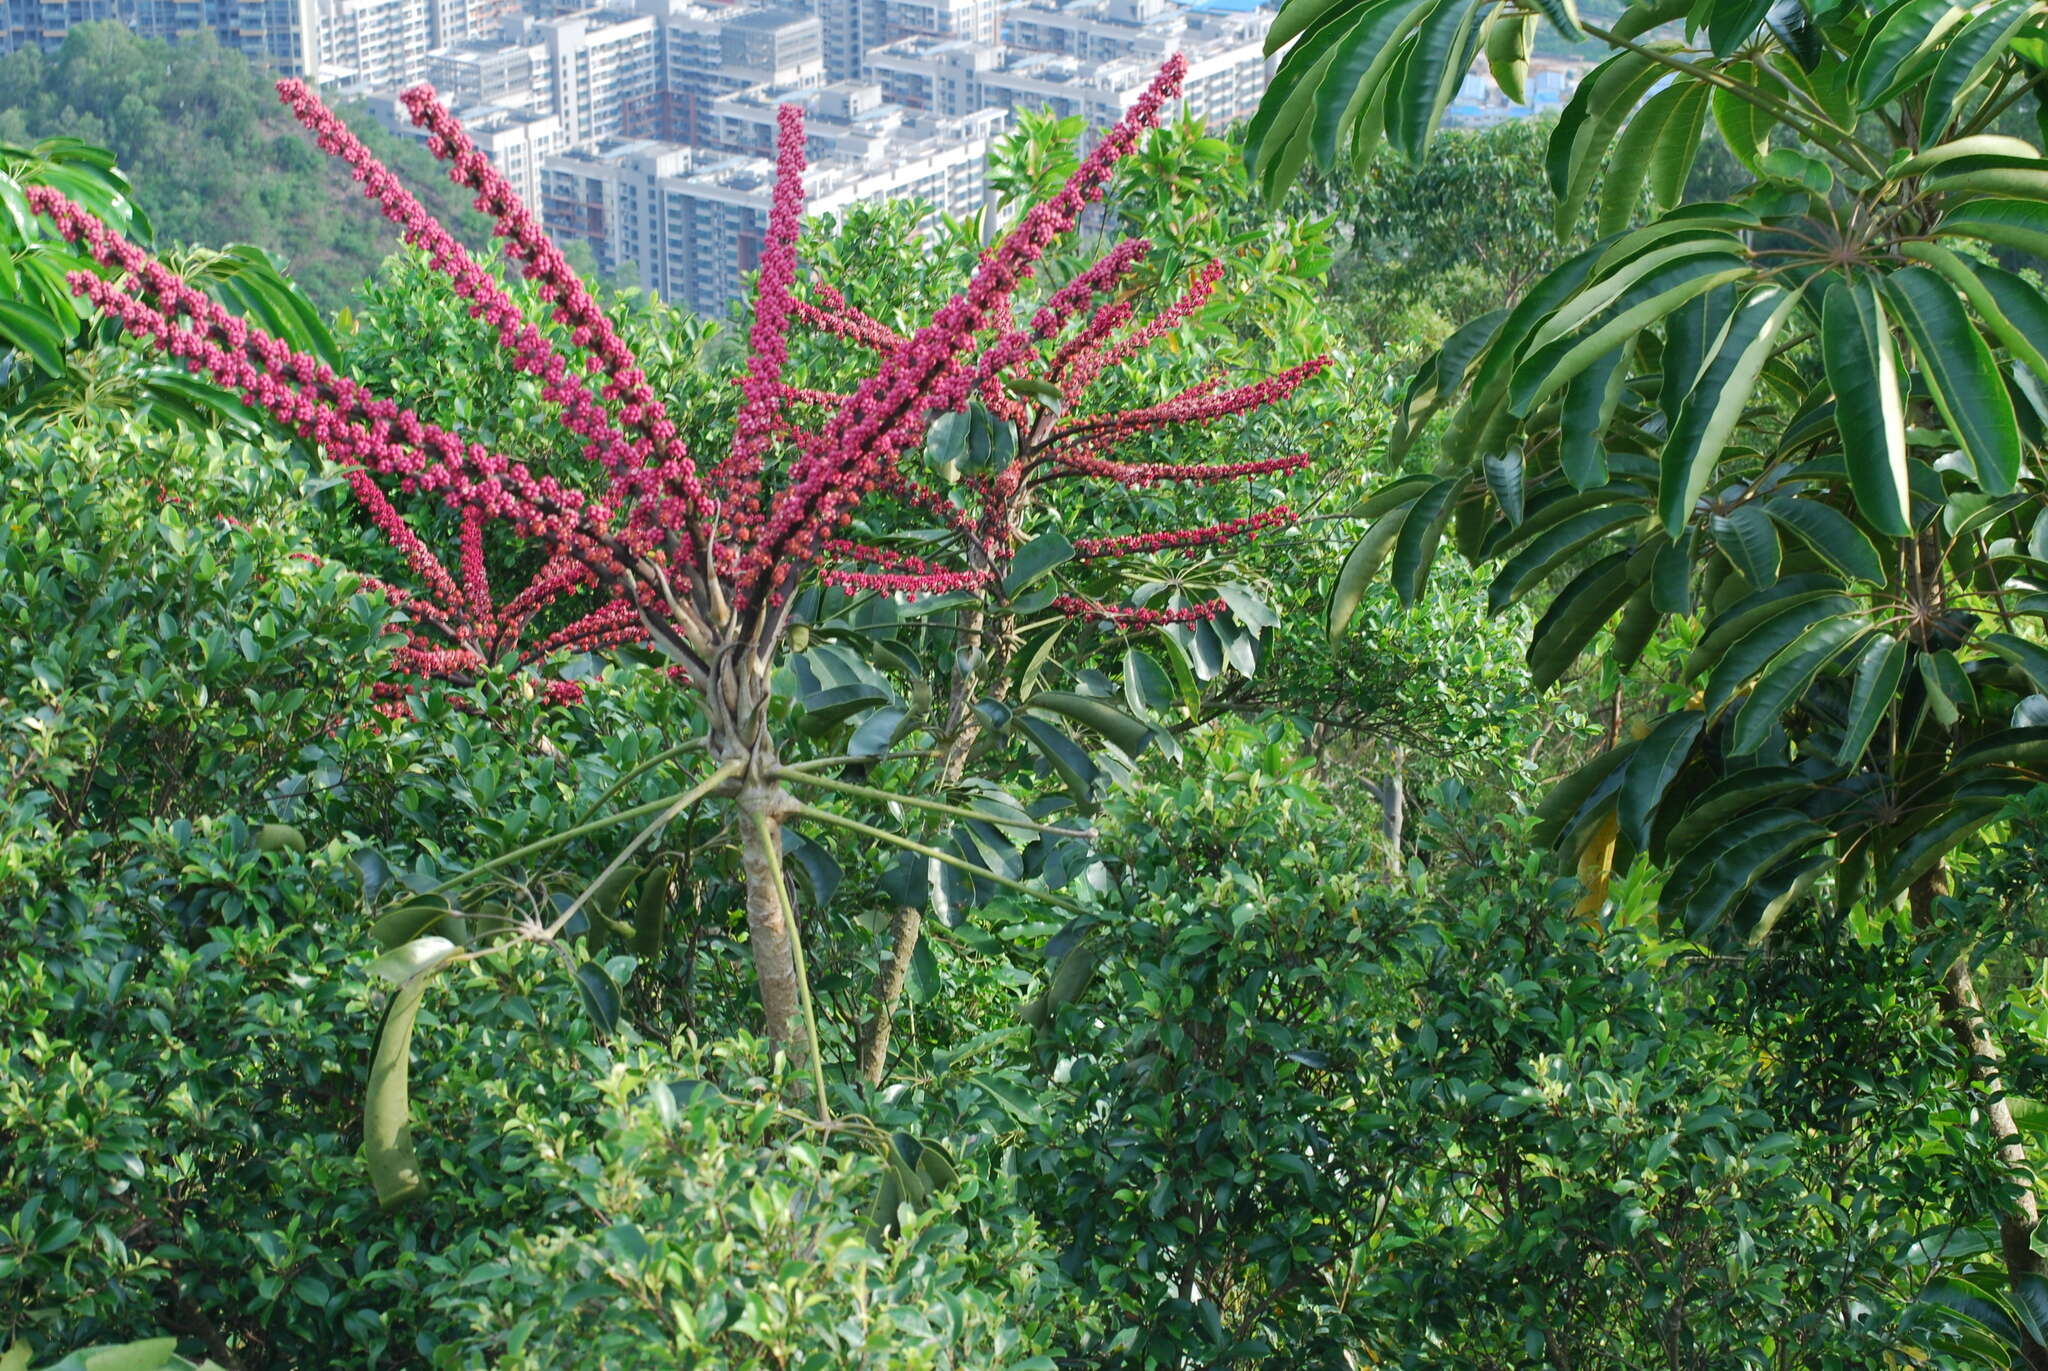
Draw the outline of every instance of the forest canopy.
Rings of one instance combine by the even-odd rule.
[[[2038,1158],[2048,1143],[2048,289],[2048,22],[2034,3],[1849,5],[1288,0],[1273,23],[1274,83],[1256,117],[1232,130],[1173,115],[1181,58],[1099,139],[1050,114],[1024,116],[994,147],[986,215],[918,232],[926,207],[885,202],[807,218],[802,114],[780,113],[776,192],[749,297],[720,321],[584,279],[429,91],[403,101],[430,143],[395,143],[297,81],[270,92],[217,48],[144,46],[105,26],[0,65],[0,1090],[0,1371],[390,1367],[1568,1371],[2048,1368],[2048,1262]],[[1512,89],[1551,43],[1596,59],[1558,119],[1441,128],[1470,62]]]

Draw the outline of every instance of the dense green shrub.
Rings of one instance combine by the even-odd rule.
[[[1224,1365],[1284,1349],[1311,1362],[1337,1356],[1347,1340],[1345,1272],[1370,1229],[1387,1174],[1380,1144],[1387,1124],[1361,1100],[1357,1083],[1379,1072],[1392,983],[1373,959],[1384,926],[1364,873],[1382,865],[1362,839],[1338,824],[1301,769],[1292,737],[1276,730],[1270,742],[1247,731],[1198,746],[1201,761],[1180,778],[1159,778],[1117,806],[1106,846],[1120,857],[1133,912],[1092,935],[1105,956],[1092,996],[1064,1011],[1054,1042],[1060,1063],[1042,1127],[1029,1141],[1026,1175],[1037,1206],[1067,1234],[1066,1270],[1118,1313],[1105,1352],[1139,1366]]]
[[[312,546],[350,545],[316,500],[321,480],[283,450],[151,433],[118,422],[18,426],[0,437],[0,1349],[20,1341],[38,1362],[160,1330],[227,1367],[485,1365],[554,1347],[550,1365],[615,1366],[645,1340],[633,1314],[553,1276],[607,1260],[617,1221],[670,1236],[728,1228],[768,1239],[755,1192],[804,1198],[803,1222],[786,1244],[739,1242],[723,1285],[695,1288],[688,1264],[659,1271],[660,1319],[672,1299],[698,1298],[702,1344],[713,1365],[1026,1365],[1054,1330],[1033,1311],[1047,1260],[1000,1184],[962,1155],[958,1201],[910,1217],[903,1242],[870,1244],[874,1151],[862,1136],[832,1135],[829,1152],[784,1117],[748,1048],[707,1059],[671,1040],[679,1024],[715,1027],[745,997],[723,981],[743,968],[715,893],[677,918],[706,925],[642,964],[613,962],[627,994],[625,1025],[604,1039],[557,959],[508,951],[443,979],[416,1037],[414,1124],[434,1198],[398,1216],[379,1213],[359,1153],[370,1040],[382,989],[364,976],[366,894],[414,874],[413,860],[497,849],[558,830],[635,762],[676,700],[655,672],[620,674],[575,710],[545,710],[507,694],[485,715],[419,699],[409,722],[367,709],[387,612]],[[726,1327],[717,1311],[730,1291],[782,1279],[844,1298],[827,1312],[807,1305],[778,1331],[765,1311]],[[649,1083],[711,1075],[740,1102],[661,1123],[643,1104]],[[581,887],[610,854],[603,841],[563,854],[529,892]],[[507,1329],[546,1324],[520,1355],[505,1344]],[[699,864],[693,882],[716,885],[718,863]]]
[[[1436,797],[1423,843],[1439,847],[1414,895],[1362,879],[1371,849],[1315,784],[1290,736],[1246,731],[1190,748],[1186,776],[1152,782],[1115,807],[1108,845],[1121,859],[1133,913],[1094,934],[1102,959],[1091,993],[1064,1010],[1052,1043],[1057,1075],[1023,1155],[1028,1195],[1065,1243],[1063,1261],[1115,1335],[1089,1349],[1091,1362],[1122,1367],[1335,1367],[1359,1356],[1412,1368],[1861,1366],[1901,1345],[1900,1312],[1918,1292],[1912,1245],[1957,1213],[1985,1213],[1999,1182],[1945,1089],[1956,1062],[1900,944],[1790,950],[1760,967],[1696,962],[1633,931],[1643,892],[1607,922],[1574,916],[1575,883],[1548,888],[1513,833],[1471,815],[1457,786]],[[1815,1108],[1814,1040],[1852,988],[1868,1005],[1862,1037],[1833,1071],[1828,1109]],[[1744,976],[1780,977],[1788,994],[1757,1011]]]
[[[927,1371],[975,1368],[1052,1371],[1047,1351],[1065,1330],[1057,1272],[999,1176],[966,1175],[941,1204],[903,1213],[901,1236],[877,1245],[871,1217],[882,1173],[875,1156],[843,1138],[828,1148],[754,1079],[746,1099],[723,1098],[699,1081],[666,1079],[645,1069],[615,1069],[603,1084],[603,1135],[590,1150],[564,1149],[549,1119],[526,1142],[541,1159],[527,1183],[560,1197],[561,1221],[513,1233],[505,1257],[451,1281],[438,1303],[458,1316],[461,1344],[437,1352],[434,1366],[789,1369]]]
[[[8,644],[1,680],[0,833],[13,857],[0,861],[0,891],[41,882],[32,865],[92,859],[77,852],[131,828],[234,806],[247,812],[333,782],[351,740],[345,727],[369,676],[385,617],[340,570],[303,557],[301,489],[310,474],[281,451],[99,423],[65,422],[0,433],[0,640]],[[317,673],[305,669],[309,654],[325,664]]]

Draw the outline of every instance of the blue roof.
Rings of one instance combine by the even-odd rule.
[[[1181,0],[1182,7],[1190,10],[1229,13],[1248,13],[1256,11],[1262,7],[1263,0]]]

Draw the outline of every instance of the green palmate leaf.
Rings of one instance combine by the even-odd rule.
[[[1368,107],[1384,94],[1385,79],[1399,51],[1400,41],[1425,17],[1427,0],[1381,0],[1363,7],[1355,21],[1333,47],[1331,59],[1315,95],[1312,115],[1311,150],[1317,166],[1326,170],[1335,164],[1340,147],[1350,138]]]
[[[1530,0],[1531,4],[1561,33],[1574,41],[1585,37],[1575,0]]]
[[[1025,703],[1025,708],[1045,710],[1058,714],[1102,736],[1128,756],[1135,758],[1157,735],[1156,728],[1125,713],[1102,699],[1059,691],[1040,691]]]
[[[386,1009],[375,1040],[369,1080],[364,1099],[364,1128],[366,1161],[380,1205],[388,1209],[407,1202],[426,1190],[410,1134],[409,1073],[411,1038],[421,1000],[430,979],[454,957],[460,949],[446,938],[426,937],[389,952],[372,964],[372,973],[400,981]]]
[[[1802,699],[1820,672],[1861,638],[1867,626],[1861,618],[1835,617],[1813,624],[1771,662],[1742,706],[1737,710],[1727,746],[1736,755],[1749,754],[1761,746],[1783,715]]]
[[[1952,728],[1957,724],[1972,693],[1952,654],[1945,651],[1922,652],[1916,659],[1915,663],[1927,692],[1928,707],[1943,727]]]
[[[1921,876],[1976,831],[2000,816],[2005,810],[2004,798],[1963,800],[1946,809],[1930,808],[1930,822],[1902,843],[1878,874],[1877,903],[1884,906],[1898,899]]]
[[[2002,766],[2023,769],[2032,773],[2048,766],[2048,727],[2021,727],[2003,730],[1973,744],[1957,753],[1951,764],[1951,772],[1959,774],[1981,767]]]
[[[1424,472],[1398,478],[1377,490],[1352,511],[1352,517],[1368,520],[1374,520],[1405,505],[1411,505],[1422,492],[1434,486],[1440,477]]]
[[[1526,542],[1499,570],[1488,588],[1489,609],[1496,614],[1504,610],[1595,541],[1641,522],[1645,512],[1637,505],[1603,503],[1553,525]]]
[[[1691,937],[1703,937],[1717,926],[1735,900],[1780,861],[1826,837],[1827,831],[1795,811],[1773,809],[1737,817],[1679,861],[1665,887],[1661,905]]]
[[[1596,247],[1575,255],[1536,282],[1502,321],[1471,379],[1471,396],[1467,410],[1498,402],[1520,352],[1537,328],[1584,285],[1599,263],[1603,249]],[[1479,424],[1460,415],[1445,436],[1447,451],[1454,432],[1463,427],[1476,432]]]
[[[1954,161],[1984,157],[2036,158],[2041,154],[2036,147],[2023,139],[2003,134],[1974,134],[1934,146],[1901,160],[1888,171],[1888,179],[1895,180],[1928,172]]]
[[[1560,413],[1559,464],[1573,488],[1584,491],[1606,484],[1608,476],[1605,442],[1606,430],[1617,409],[1626,380],[1626,347],[1619,347],[1587,367],[1567,385]]]
[[[1333,640],[1343,632],[1367,593],[1372,581],[1414,506],[1413,500],[1379,516],[1351,551],[1334,581],[1325,617],[1327,632]]]
[[[1177,702],[1177,693],[1167,672],[1148,654],[1135,647],[1126,648],[1122,674],[1126,700],[1133,712],[1142,716],[1163,714]]]
[[[2001,495],[2014,489],[2020,461],[2020,436],[2012,402],[1988,347],[1970,323],[1954,288],[1936,272],[1916,265],[1891,274],[1884,285],[1887,307],[1905,331],[1938,408],[1974,467],[1979,485],[1990,494]]]
[[[1877,729],[1896,697],[1906,666],[1907,646],[1903,637],[1877,635],[1865,647],[1855,667],[1851,697],[1843,735],[1834,757],[1838,766],[1855,767],[1868,749]]]
[[[1764,503],[1763,510],[1771,519],[1812,547],[1824,560],[1851,579],[1881,585],[1888,580],[1876,546],[1852,521],[1832,508],[1816,500],[1777,495]]]
[[[1482,315],[1456,330],[1418,371],[1411,384],[1403,405],[1402,423],[1412,425],[1457,392],[1472,364],[1484,354],[1510,313],[1505,310],[1495,310]]]
[[[1921,187],[1928,192],[1973,193],[2038,198],[2048,193],[2048,162],[2038,157],[1979,156],[1952,160],[1926,174]]]
[[[882,756],[888,752],[892,744],[902,736],[911,722],[909,711],[903,707],[892,705],[877,709],[861,721],[847,740],[846,751],[853,756]]]
[[[1657,598],[1649,582],[1645,581],[1628,600],[1628,607],[1621,611],[1621,622],[1614,626],[1614,644],[1610,654],[1617,670],[1628,671],[1639,661],[1664,617],[1663,611],[1657,608]]]
[[[1668,262],[1639,281],[1578,333],[1559,338],[1532,351],[1514,370],[1509,389],[1509,412],[1517,417],[1527,416],[1535,405],[1598,360],[1693,297],[1748,274],[1747,265],[1724,251],[1703,250],[1702,254]]]
[[[1710,98],[1711,113],[1725,145],[1743,166],[1759,179],[1763,179],[1762,160],[1768,151],[1776,122],[1771,114],[1736,96],[1717,84]],[[1750,86],[1769,85],[1754,62],[1738,61],[1727,65],[1726,74],[1731,80]]]
[[[619,988],[607,971],[595,962],[585,962],[576,967],[575,980],[583,1006],[605,1036],[616,1032],[623,1011],[623,1000]]]
[[[632,911],[632,951],[643,960],[658,956],[664,945],[671,902],[671,885],[673,873],[667,865],[657,863],[646,875],[635,895]]]
[[[1836,393],[1835,420],[1843,441],[1851,491],[1863,516],[1880,532],[1897,538],[1910,532],[1906,434],[1896,346],[1874,285],[1867,278],[1830,286],[1823,303],[1822,350],[1829,383]]]
[[[2048,693],[2048,650],[2009,633],[1992,633],[1981,639],[1984,645],[2024,673],[2037,691]]]
[[[1075,550],[1070,540],[1056,528],[1039,534],[1018,551],[1004,577],[1003,586],[1005,597],[1014,597],[1054,569],[1073,558]]]
[[[1555,211],[1554,230],[1561,239],[1570,234],[1597,179],[1608,165],[1610,148],[1637,104],[1668,73],[1648,55],[1624,51],[1587,76],[1574,100],[1584,96],[1588,102],[1586,117],[1573,127],[1565,162],[1566,174]],[[1552,139],[1567,136],[1561,122]],[[1625,224],[1634,194],[1620,217]]]
[[[1937,235],[1968,237],[2041,256],[2048,256],[2048,205],[2035,200],[2008,198],[1987,198],[1968,201],[1946,214],[1933,230]]]
[[[1264,52],[1269,56],[1319,22],[1342,10],[1357,7],[1357,0],[1287,0],[1270,27],[1265,39]]]
[[[11,300],[0,300],[0,338],[28,355],[43,372],[54,377],[62,377],[65,369],[63,353],[70,336],[45,314]]]
[[[1584,570],[1561,590],[1533,631],[1527,660],[1535,689],[1543,690],[1562,678],[1593,638],[1629,600],[1638,582],[1631,578],[1631,556],[1620,551]]]
[[[1325,20],[1301,39],[1284,58],[1246,131],[1245,164],[1254,170],[1269,198],[1292,180],[1309,153],[1313,128],[1309,117],[1322,79],[1332,62],[1336,43],[1360,21],[1361,11],[1347,8]]]
[[[1434,0],[1417,26],[1413,41],[1393,70],[1393,81],[1385,111],[1386,134],[1391,145],[1412,160],[1420,160],[1449,102],[1468,71],[1478,46],[1478,19],[1482,0]]]
[[[1768,285],[1754,289],[1739,302],[1701,375],[1681,407],[1663,451],[1660,467],[1659,510],[1666,532],[1675,539],[1687,523],[1747,405],[1779,331],[1797,303],[1801,291]]]
[[[1756,34],[1774,0],[1711,0],[1694,11],[1705,10],[1709,48],[1716,57],[1726,59]]]
[[[2024,1333],[2001,1305],[1976,1286],[1955,1276],[1940,1276],[1929,1283],[1918,1298],[1924,1302],[1939,1306],[1984,1328],[2012,1348],[2024,1346]]]
[[[805,711],[800,727],[808,733],[822,733],[857,714],[892,702],[892,696],[883,687],[862,683],[853,683],[831,687],[804,698]]]
[[[1982,83],[2006,51],[2013,37],[2035,12],[2037,0],[2000,0],[1973,17],[1943,46],[1923,98],[1920,128],[1924,139],[1938,138],[1957,117],[1959,100]]]
[[[1718,712],[1738,691],[1769,664],[1781,652],[1816,623],[1842,617],[1854,612],[1854,604],[1842,596],[1793,600],[1757,624],[1726,648],[1714,667],[1702,702],[1709,713]]]
[[[2032,1339],[2038,1343],[2048,1339],[2048,1278],[2034,1272],[2027,1272],[2014,1277],[2012,1284],[2012,1303],[2015,1311],[2026,1325]]]
[[[1720,286],[1683,304],[1667,319],[1662,360],[1662,374],[1658,403],[1667,419],[1675,419],[1684,400],[1693,387],[1734,309],[1737,294],[1733,286]]]
[[[1521,523],[1524,507],[1524,470],[1522,450],[1513,446],[1501,454],[1482,457],[1482,469],[1489,490],[1510,526]]]
[[[1819,27],[1800,0],[1774,0],[1767,11],[1765,21],[1773,34],[1804,70],[1811,72],[1818,68],[1825,56],[1826,44]]]
[[[1687,180],[1695,164],[1709,109],[1710,88],[1701,82],[1682,87],[1684,93],[1661,127],[1658,138],[1647,159],[1647,183],[1654,208],[1660,212],[1670,211],[1679,204]]]
[[[1782,551],[1780,542],[1770,520],[1761,507],[1753,503],[1743,503],[1723,514],[1712,515],[1709,526],[1716,544],[1753,587],[1764,588],[1777,582]]]
[[[1619,784],[1618,772],[1630,761],[1639,744],[1633,740],[1598,754],[1552,786],[1536,808],[1538,823],[1532,834],[1533,840],[1542,847],[1553,847],[1597,794],[1612,792]]]
[[[1618,830],[1640,849],[1648,847],[1651,822],[1667,788],[1685,762],[1705,723],[1705,715],[1698,711],[1690,710],[1666,716],[1644,737],[1629,760],[1617,802]]]
[[[1417,498],[1395,541],[1391,573],[1393,584],[1404,605],[1412,606],[1419,601],[1444,530],[1451,516],[1451,503],[1459,482],[1446,478]]]
[[[1539,20],[1536,14],[1512,15],[1504,2],[1494,13],[1484,42],[1489,69],[1505,98],[1516,104],[1527,104],[1526,79]]]
[[[1067,788],[1077,804],[1085,810],[1093,810],[1095,789],[1100,777],[1100,772],[1086,751],[1061,729],[1047,721],[1025,714],[1018,714],[1013,722],[1045,759]]]
[[[1639,251],[1623,257],[1615,250],[1638,236],[1629,234],[1608,251],[1594,272],[1595,278],[1572,298],[1564,302],[1529,335],[1528,348],[1537,351],[1575,331],[1631,294],[1632,289],[1671,263],[1717,252],[1732,256],[1742,253],[1741,240],[1719,227],[1685,225],[1672,235],[1641,244]]]
[[[1903,0],[1870,25],[1864,40],[1851,58],[1850,77],[1861,110],[1869,110],[1885,102],[1904,85],[1916,77],[1921,59],[1948,30],[1966,17],[1947,0]]]
[[[1383,142],[1385,106],[1388,89],[1387,82],[1381,81],[1377,88],[1373,89],[1362,110],[1352,126],[1351,143],[1347,166],[1352,175],[1364,175],[1377,155]]]
[[[1763,157],[1761,164],[1766,175],[1771,179],[1801,188],[1816,196],[1825,196],[1832,190],[1834,182],[1832,169],[1825,161],[1791,148],[1774,148]]]
[[[1692,611],[1691,580],[1696,533],[1694,528],[1688,527],[1678,540],[1669,542],[1659,551],[1653,564],[1651,587],[1654,606],[1664,614],[1689,615]]]
[[[2048,303],[2034,287],[2019,276],[1985,264],[1967,260],[1939,244],[1916,242],[1900,245],[1900,252],[1933,268],[1961,293],[1985,328],[2037,376],[2048,376]]]

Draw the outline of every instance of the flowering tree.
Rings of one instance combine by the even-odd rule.
[[[39,192],[32,203],[107,271],[72,275],[74,292],[288,426],[339,462],[374,521],[406,556],[420,587],[392,592],[416,625],[403,665],[425,674],[459,673],[504,656],[540,607],[559,601],[588,605],[569,626],[517,654],[645,638],[702,704],[711,770],[621,853],[613,869],[682,809],[716,795],[736,805],[751,949],[769,1034],[792,1049],[808,1045],[823,1107],[823,1086],[795,916],[782,868],[781,826],[798,816],[889,836],[794,798],[790,786],[825,782],[784,765],[770,727],[773,670],[808,577],[843,590],[895,596],[964,591],[998,606],[1018,584],[1019,560],[1096,562],[1156,548],[1215,545],[1287,521],[1285,509],[1189,530],[1075,542],[1024,537],[1033,496],[1059,481],[1214,483],[1296,469],[1305,456],[1185,464],[1123,455],[1125,443],[1251,411],[1284,398],[1321,368],[1320,360],[1244,386],[1205,380],[1155,404],[1091,413],[1090,386],[1187,320],[1214,285],[1217,269],[1201,271],[1165,310],[1142,320],[1126,281],[1147,245],[1122,242],[1019,319],[1021,296],[1047,249],[1073,230],[1112,172],[1176,92],[1186,65],[1177,57],[1065,182],[986,251],[967,286],[908,336],[883,328],[822,283],[798,297],[804,139],[800,111],[781,110],[777,175],[734,431],[716,461],[699,462],[618,333],[528,210],[427,87],[407,91],[404,103],[549,306],[551,329],[524,317],[504,289],[299,82],[280,83],[282,97],[482,319],[566,428],[583,440],[581,468],[543,471],[436,425],[224,310],[57,192]],[[404,1045],[423,978],[459,954],[436,938],[398,949],[404,986],[387,1020],[371,1102],[371,1155],[387,1154],[379,1187],[390,1197],[418,1187],[403,1129]],[[873,353],[873,370],[844,394],[805,390],[786,381],[791,327],[799,322]],[[481,538],[493,522],[534,546],[544,562],[538,578],[498,610],[482,575]],[[1065,594],[1056,612],[1119,627],[1207,621],[1226,612],[1224,600],[1154,608]],[[433,496],[461,519],[461,567],[451,576],[411,530],[398,500]],[[909,513],[948,532],[920,555],[846,537],[857,510],[873,526]],[[969,439],[971,429],[990,440],[992,459],[935,483],[905,457]],[[576,908],[521,932],[546,941],[567,926]],[[378,1120],[394,1074],[399,1117]],[[896,796],[910,805],[963,814],[943,802]],[[976,878],[1016,883],[982,868]]]

